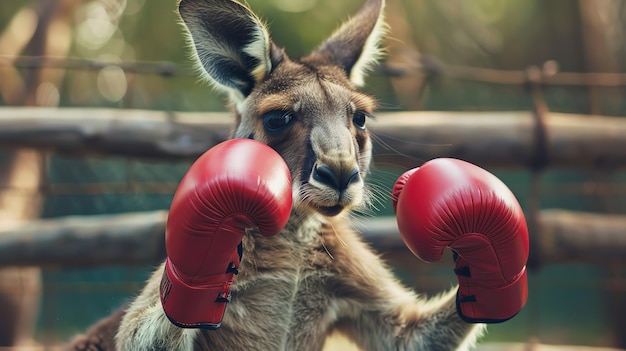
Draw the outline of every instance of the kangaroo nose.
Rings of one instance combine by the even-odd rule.
[[[321,183],[329,186],[341,191],[345,190],[350,184],[356,182],[360,179],[359,171],[356,167],[348,172],[342,172],[339,174],[335,173],[333,170],[326,166],[316,166],[313,172],[313,178]]]

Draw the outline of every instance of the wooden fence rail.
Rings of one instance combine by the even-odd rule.
[[[27,266],[88,267],[112,265],[154,265],[165,257],[164,233],[167,216],[166,210],[116,215],[102,215],[79,217],[70,217],[33,221],[13,229],[0,231],[0,266]],[[593,214],[558,210],[545,210],[539,213],[536,237],[540,239],[536,247],[542,265],[574,261],[605,263],[626,262],[626,216]],[[383,217],[361,221],[358,226],[365,239],[381,252],[407,250],[401,238],[394,217]]]
[[[510,168],[525,168],[534,163],[539,153],[546,158],[548,167],[586,169],[599,167],[618,168],[626,165],[626,118],[565,114],[548,112],[541,118],[545,133],[536,133],[538,120],[532,112],[399,112],[395,113],[380,113],[377,119],[369,124],[374,137],[375,147],[375,162],[409,168],[436,157],[455,157],[487,167]],[[135,110],[105,109],[0,107],[0,148],[30,147],[70,154],[96,154],[113,156],[181,159],[186,158],[193,159],[229,135],[232,119],[227,113],[187,113]],[[537,140],[537,135],[545,135],[545,140]]]

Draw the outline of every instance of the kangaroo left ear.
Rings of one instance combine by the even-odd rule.
[[[383,17],[383,11],[385,4],[385,0],[368,0],[356,15],[346,22],[309,57],[318,60],[328,60],[344,68],[351,82],[356,86],[362,86],[367,72],[376,61],[380,58],[382,51],[379,47],[380,38],[384,35],[386,28]]]
[[[236,101],[240,101],[249,95],[253,88],[270,74],[272,70],[284,57],[284,53],[272,43],[265,25],[254,14],[249,8],[234,0],[181,0],[179,4],[179,12],[182,19],[189,32],[196,60],[207,74],[206,76],[219,88],[231,93],[231,98]]]

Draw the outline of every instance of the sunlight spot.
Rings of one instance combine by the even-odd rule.
[[[295,13],[299,12],[303,12],[311,9],[317,4],[318,0],[300,0],[296,1],[290,0],[273,0],[276,6],[282,11]]]
[[[60,100],[60,95],[59,91],[55,85],[49,82],[43,82],[37,87],[36,94],[36,102],[37,106],[48,107],[58,107]]]
[[[127,80],[126,75],[122,68],[115,65],[105,67],[99,71],[97,78],[97,84],[99,91],[104,98],[112,102],[118,102],[127,94]]]
[[[84,47],[93,50],[99,49],[104,46],[114,33],[117,27],[111,20],[104,6],[98,2],[90,2],[81,8],[81,14],[82,20],[77,27],[76,38],[79,44]]]
[[[38,22],[38,17],[34,10],[24,6],[11,20],[4,33],[0,37],[0,52],[6,55],[16,55],[21,52],[26,45],[30,40],[34,33]]]

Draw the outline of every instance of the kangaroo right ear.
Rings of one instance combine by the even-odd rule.
[[[383,10],[385,6],[385,0],[368,0],[362,7],[357,14],[344,24],[328,39],[315,51],[310,56],[316,58],[328,59],[343,68],[354,85],[359,86],[363,85],[365,74],[377,60],[381,55],[381,51],[378,46],[379,42],[385,31],[386,26],[383,17]]]
[[[179,4],[179,12],[190,35],[190,39],[197,61],[207,74],[210,79],[217,87],[227,91],[237,100],[241,100],[250,94],[255,85],[266,77],[272,69],[282,58],[282,50],[277,49],[270,39],[267,29],[259,19],[247,8],[238,2],[230,0],[182,0]]]

